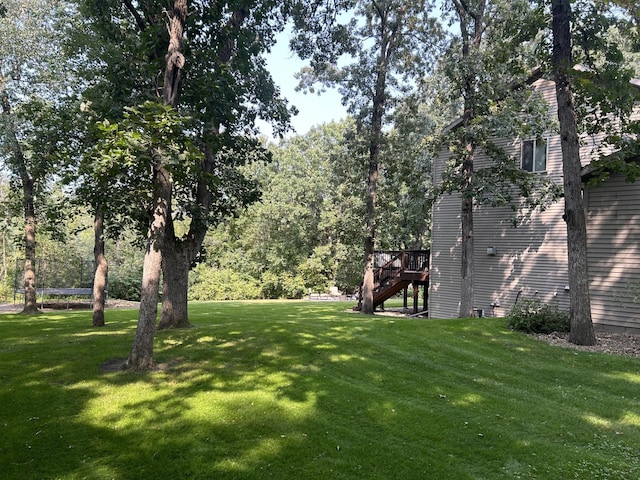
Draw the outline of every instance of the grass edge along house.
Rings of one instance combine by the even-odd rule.
[[[564,204],[559,200],[543,211],[534,211],[517,227],[513,226],[514,211],[508,207],[474,206],[474,269],[473,273],[474,309],[479,315],[499,317],[507,315],[516,302],[524,298],[538,298],[542,303],[553,304],[564,310],[569,309],[569,292],[566,225],[563,219]],[[640,182],[627,182],[622,174],[613,174],[598,186],[587,185],[589,165],[595,158],[597,147],[604,135],[581,137],[581,158],[583,169],[583,188],[587,218],[588,270],[593,323],[596,329],[640,333]],[[459,193],[439,197],[433,205],[429,303],[428,309],[430,318],[453,318],[459,314],[461,279],[461,203]],[[562,155],[559,132],[548,132],[540,138],[499,139],[498,143],[521,162],[521,167],[562,185]],[[557,119],[557,106],[554,81],[540,77],[532,79],[531,87],[540,93],[549,105],[549,114]],[[450,155],[443,150],[432,166],[434,183],[439,183]],[[480,149],[474,154],[474,167],[476,171],[490,165],[491,161]]]

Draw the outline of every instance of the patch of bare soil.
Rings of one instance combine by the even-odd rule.
[[[569,333],[561,333],[555,332],[550,334],[538,334],[532,335],[538,339],[544,341],[552,345],[584,351],[591,351],[630,357],[640,357],[640,335],[625,334],[619,333],[598,332],[596,335],[596,346],[584,346],[572,344],[568,340]]]
[[[100,371],[104,373],[117,372],[122,370],[127,358],[115,358],[102,363],[99,367]],[[179,357],[165,362],[156,363],[154,371],[167,371],[178,366],[183,363],[184,359],[183,357]]]
[[[122,370],[122,368],[127,359],[128,358],[115,358],[102,363],[99,367],[101,372],[105,373],[110,372],[114,372]]]
[[[133,308],[131,309],[139,308],[139,302],[135,301],[122,300],[118,299],[107,299],[106,308]]]
[[[91,309],[91,303],[87,301],[79,301],[69,302],[63,300],[59,301],[47,302],[43,304],[38,301],[38,307],[42,310],[64,310]],[[123,309],[127,308],[134,309],[139,308],[139,302],[116,299],[108,299],[106,303],[106,308]],[[23,303],[18,302],[16,303],[0,303],[0,313],[19,313],[24,307]]]

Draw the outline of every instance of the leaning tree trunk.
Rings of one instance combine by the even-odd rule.
[[[570,313],[571,321],[569,341],[581,345],[595,345],[596,340],[592,322],[588,281],[586,221],[582,193],[581,166],[575,109],[570,74],[572,63],[570,22],[571,8],[569,0],[552,0],[553,55],[552,59],[556,89],[563,161],[565,212],[564,216],[567,227],[568,266],[570,293]]]
[[[135,370],[147,370],[154,368],[153,352],[158,306],[158,296],[161,273],[162,252],[168,208],[171,198],[171,182],[169,173],[159,164],[160,160],[156,160],[154,167],[154,207],[152,219],[148,234],[147,245],[144,260],[141,299],[138,322],[133,345],[124,367]]]
[[[94,221],[94,257],[95,267],[93,287],[93,317],[92,326],[105,326],[105,314],[104,314],[106,299],[105,291],[106,291],[108,275],[108,263],[105,254],[104,225],[104,213],[99,211],[95,214]]]

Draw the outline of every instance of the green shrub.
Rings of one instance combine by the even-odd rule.
[[[307,290],[305,287],[305,283],[302,277],[298,275],[285,274],[281,276],[281,282],[283,289],[283,293],[282,297],[289,299],[301,299],[305,294]]]
[[[544,304],[538,299],[522,299],[514,306],[507,317],[507,326],[512,329],[528,333],[537,333],[568,332],[570,328],[570,318],[568,312],[560,310],[556,305]]]
[[[0,284],[0,299],[2,302],[6,302],[13,301],[14,289],[12,285],[2,284]]]
[[[203,264],[199,264],[190,274],[190,283],[188,293],[188,299],[199,301],[226,300],[247,300],[260,298],[260,287],[256,279],[246,274],[242,274],[229,269],[220,269]]]
[[[294,276],[287,272],[278,274],[268,271],[261,276],[261,289],[263,298],[272,299],[284,298],[291,299],[299,299],[303,297],[306,291],[303,279],[299,276]]]
[[[114,298],[133,301],[139,301],[141,296],[141,290],[142,276],[140,272],[140,275],[129,274],[121,275],[109,275],[109,279],[108,294],[110,298]]]

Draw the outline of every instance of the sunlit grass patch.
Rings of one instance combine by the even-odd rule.
[[[12,315],[0,316],[0,454],[3,478],[103,478],[126,479],[171,478],[261,479],[520,478],[640,478],[640,466],[635,455],[640,439],[637,360],[559,349],[505,329],[501,320],[481,319],[430,320],[363,316],[347,312],[351,304],[300,302],[216,302],[189,305],[193,329],[157,332],[155,357],[163,369],[145,374],[100,369],[103,363],[128,356],[137,319],[133,311],[108,311],[105,328],[91,327],[90,312],[23,317]]]

